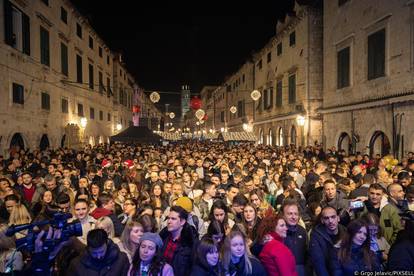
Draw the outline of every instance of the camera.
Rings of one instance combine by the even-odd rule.
[[[16,240],[16,249],[23,251],[34,252],[35,246],[35,241],[39,232],[38,230],[41,226],[50,225],[50,227],[61,230],[61,239],[53,241],[53,245],[55,245],[62,241],[66,241],[72,236],[82,236],[82,227],[80,222],[74,222],[68,223],[67,220],[73,216],[69,213],[57,212],[53,214],[53,219],[49,220],[40,221],[29,224],[15,225],[11,225],[8,229],[6,233],[7,236],[12,236],[16,233],[24,230],[28,230],[27,235],[23,238]],[[37,228],[36,231],[34,231],[35,226]]]

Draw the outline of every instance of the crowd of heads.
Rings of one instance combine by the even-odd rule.
[[[208,271],[209,275],[230,275],[237,271],[243,275],[252,275],[261,269],[271,275],[273,270],[267,259],[268,247],[276,246],[292,255],[283,265],[288,266],[293,260],[294,272],[302,276],[313,272],[322,276],[325,271],[354,271],[361,268],[372,271],[386,270],[392,268],[404,269],[393,258],[394,248],[404,240],[414,242],[413,235],[408,229],[413,229],[414,195],[413,173],[414,169],[414,158],[411,152],[390,167],[388,157],[344,152],[333,147],[325,151],[318,145],[299,148],[293,146],[275,147],[245,143],[232,144],[194,141],[163,146],[116,144],[109,145],[87,146],[80,150],[65,148],[29,151],[14,147],[7,158],[0,156],[0,203],[1,235],[7,230],[7,226],[34,222],[52,218],[56,212],[72,213],[72,220],[82,223],[83,236],[73,238],[77,254],[85,254],[94,261],[109,258],[109,252],[118,251],[125,255],[128,269],[123,272],[138,276],[144,271],[149,275],[168,273],[186,275],[199,269]],[[66,263],[73,275],[80,264],[74,256]],[[1,250],[13,250],[13,243],[2,239]],[[24,238],[25,232],[18,232],[12,239]],[[68,268],[57,265],[57,270],[63,271]],[[325,254],[334,256],[330,262]]]

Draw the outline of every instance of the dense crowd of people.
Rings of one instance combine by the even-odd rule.
[[[64,148],[31,151],[13,147],[8,158],[0,157],[0,274],[24,275],[36,259],[30,253],[16,250],[16,242],[28,235],[27,230],[19,231],[9,238],[5,233],[10,226],[52,220],[55,214],[60,212],[73,214],[70,221],[81,223],[82,235],[69,237],[49,259],[51,272],[56,275],[129,275],[133,276],[178,275],[224,275],[228,276],[247,275],[319,275],[353,275],[357,272],[392,271],[414,272],[414,157],[412,152],[400,160],[378,155],[372,157],[359,153],[351,154],[331,148],[325,152],[320,145],[298,148],[294,146],[274,147],[244,143],[232,143],[191,141],[163,146],[118,144],[87,146],[82,150]],[[49,231],[49,241],[54,237],[45,225],[40,227],[42,235]]]

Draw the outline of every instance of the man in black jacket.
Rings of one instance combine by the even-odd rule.
[[[321,210],[321,218],[320,223],[313,228],[310,237],[310,241],[309,250],[310,256],[315,273],[319,276],[331,276],[329,262],[335,252],[334,245],[338,243],[340,239],[342,234],[346,231],[344,227],[339,223],[340,218],[335,208],[327,206]]]
[[[295,258],[296,262],[296,270],[299,276],[303,276],[307,275],[306,271],[307,257],[307,244],[308,240],[306,231],[303,227],[298,224],[300,217],[299,208],[299,204],[294,200],[286,199],[283,204],[281,209],[283,216],[288,228],[287,236],[285,240],[285,244],[291,251]]]
[[[188,213],[181,206],[172,206],[167,219],[167,225],[160,233],[161,238],[163,239],[164,245],[161,252],[166,260],[173,268],[175,275],[181,275],[183,276],[190,275],[192,267],[193,252],[197,241],[196,234],[192,229],[192,228],[187,222]]]

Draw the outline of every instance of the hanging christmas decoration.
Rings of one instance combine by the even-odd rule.
[[[151,102],[156,103],[160,100],[160,96],[158,92],[153,92],[150,94],[150,98]]]
[[[202,119],[203,121],[207,121],[208,119],[208,118],[207,114],[205,114]]]
[[[135,113],[139,113],[140,111],[140,106],[136,105],[134,105],[132,109],[132,112]]]
[[[173,112],[169,113],[169,115],[170,119],[174,119],[175,118],[175,114],[176,113]]]
[[[191,99],[190,103],[190,107],[194,110],[196,110],[200,109],[202,104],[201,99],[196,96],[195,96]]]
[[[235,113],[237,112],[237,108],[235,106],[231,106],[230,108],[230,112],[234,114]]]
[[[261,95],[260,91],[256,90],[252,91],[251,95],[250,95],[253,100],[256,101],[261,97]]]
[[[206,112],[202,109],[198,109],[195,113],[196,118],[200,120],[204,117],[205,113]]]

